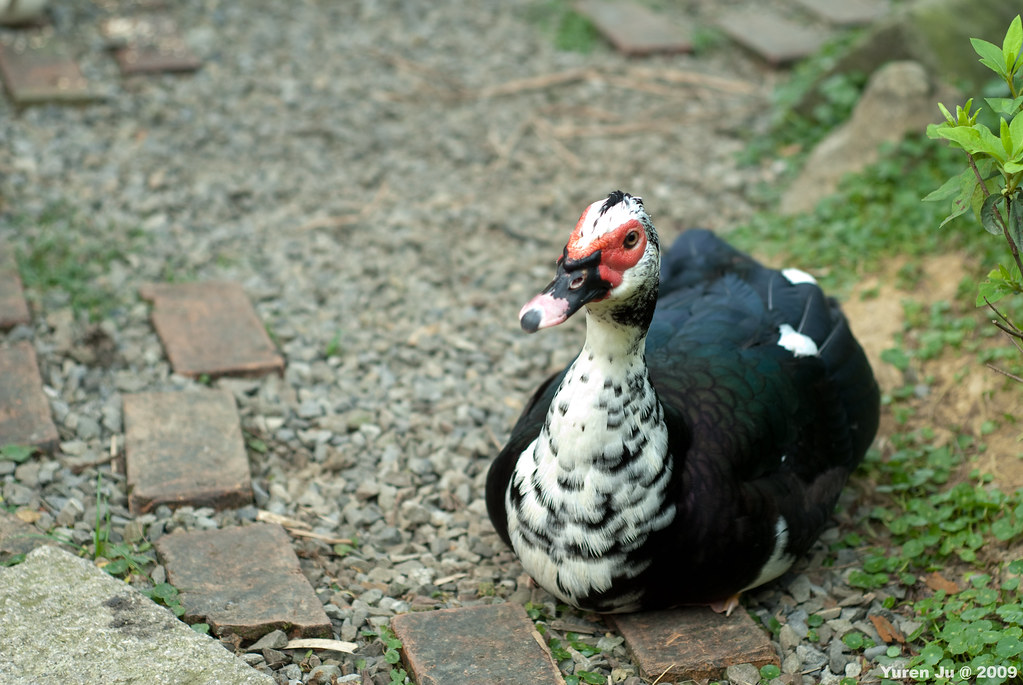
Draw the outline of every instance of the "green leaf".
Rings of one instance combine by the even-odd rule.
[[[210,627],[208,623],[197,623],[191,625],[191,628],[198,633],[208,635],[210,630]]]
[[[389,649],[385,652],[384,657],[385,661],[390,664],[397,664],[400,660],[400,655],[398,651],[394,649]]]
[[[992,522],[991,527],[992,534],[1000,541],[1004,542],[1011,539],[1020,532],[1017,526],[1013,525],[1013,523],[1006,518],[1001,518]]]
[[[606,677],[598,673],[586,671],[579,671],[575,674],[579,676],[582,682],[592,685],[604,685],[606,682]]]
[[[864,645],[864,637],[863,633],[853,631],[845,634],[842,638],[842,642],[848,647],[853,650],[860,650]]]
[[[1023,96],[1015,98],[985,98],[985,101],[995,114],[1011,120],[1023,104]]]
[[[1004,79],[1007,77],[1004,54],[1001,48],[985,40],[977,38],[971,38],[970,40],[976,53],[982,58],[979,61]]]
[[[980,214],[981,223],[985,230],[993,235],[1001,236],[1003,232],[1001,224],[999,220],[1000,215],[998,211],[998,202],[1003,199],[1001,195],[996,193],[991,193],[984,201]]]
[[[766,664],[760,668],[760,675],[762,679],[771,680],[780,676],[781,675],[781,671],[779,667],[773,664]]]
[[[1017,61],[1018,56],[1023,48],[1023,24],[1021,24],[1021,18],[1018,14],[1012,21],[1003,40],[1002,49],[1003,56],[1006,62],[1006,68],[1010,75]]]
[[[935,643],[930,643],[921,650],[920,657],[923,663],[931,666],[937,663],[944,655],[944,651],[941,646]]]
[[[7,461],[11,461],[17,463],[22,463],[28,460],[31,456],[37,452],[37,448],[29,445],[9,444],[0,447],[0,460]]]
[[[926,550],[926,546],[920,539],[912,539],[907,541],[903,544],[902,551],[903,556],[909,559],[913,559],[921,555]]]

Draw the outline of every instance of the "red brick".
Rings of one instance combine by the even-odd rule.
[[[175,371],[185,376],[258,375],[283,371],[284,363],[240,285],[228,282],[204,282],[200,283],[152,284],[140,288],[142,298],[153,301],[152,320]]]
[[[796,0],[797,3],[824,20],[842,26],[853,26],[867,24],[883,17],[890,9],[890,3],[886,0]]]
[[[91,92],[77,64],[68,56],[62,43],[55,38],[43,36],[36,32],[28,32],[7,39],[0,44],[0,71],[8,92],[15,103],[22,106],[56,101],[77,102],[95,99],[95,94]]]
[[[34,349],[26,340],[4,348],[0,348],[0,433],[0,445],[18,444],[34,446],[51,453],[58,443],[58,433],[51,416],[49,403],[44,393]]]
[[[24,297],[21,279],[12,252],[7,245],[0,244],[0,330],[6,330],[20,324],[29,324],[32,320]]]
[[[692,51],[692,43],[688,31],[645,7],[628,1],[600,0],[580,0],[576,5],[577,10],[591,21],[618,51],[628,55],[637,56],[658,53],[679,53]]]
[[[403,614],[392,618],[391,627],[403,644],[402,652],[405,663],[415,682],[421,685],[443,685],[454,683],[461,685],[509,685],[564,684],[563,679],[543,640],[521,606],[514,604],[499,604]]]
[[[143,393],[124,395],[125,446],[127,478],[130,489],[129,506],[134,513],[144,513],[161,504],[224,507],[243,506],[253,500],[248,461],[233,395],[225,391],[203,389],[192,392]]]
[[[722,677],[727,666],[742,663],[752,663],[758,668],[769,663],[781,665],[767,634],[757,626],[741,607],[728,616],[716,613],[706,607],[687,607],[681,609],[610,616],[623,637],[644,677],[652,679],[662,675],[669,680],[697,680]]]
[[[830,37],[827,32],[810,26],[797,24],[767,9],[755,8],[748,8],[729,12],[721,16],[718,23],[722,30],[738,43],[759,55],[768,62],[775,65],[781,65],[789,63],[814,53]]]
[[[278,524],[255,524],[214,530],[176,533],[157,539],[154,545],[166,569],[168,582],[178,588],[186,622],[207,622],[217,636],[237,635],[246,640],[254,640],[276,629],[284,630],[290,637],[331,637],[331,622],[301,569],[287,532]]]

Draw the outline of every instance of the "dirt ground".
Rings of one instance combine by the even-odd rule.
[[[983,364],[973,352],[948,349],[934,359],[914,360],[910,368],[911,378],[880,358],[883,351],[897,346],[899,334],[905,332],[906,322],[903,304],[908,298],[920,303],[928,310],[933,303],[946,301],[963,307],[962,298],[957,298],[957,289],[963,277],[978,270],[976,265],[966,262],[957,254],[942,254],[927,259],[920,265],[924,273],[912,291],[898,289],[895,275],[904,262],[890,262],[860,283],[843,306],[861,343],[867,351],[883,393],[891,393],[907,383],[925,382],[927,391],[914,399],[915,413],[900,426],[891,411],[883,411],[879,437],[882,448],[893,433],[925,428],[933,429],[938,444],[945,444],[956,439],[957,434],[966,434],[987,445],[986,449],[959,469],[956,478],[965,480],[973,469],[993,475],[993,483],[1006,492],[1023,486],[1023,433],[1014,418],[1020,415],[1021,397],[1019,385]],[[986,311],[977,308],[978,328],[972,333],[987,346],[1012,346],[1007,336],[982,337],[981,328],[992,325]]]

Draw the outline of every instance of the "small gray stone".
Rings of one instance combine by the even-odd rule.
[[[760,676],[759,671],[753,664],[746,663],[731,665],[726,668],[726,679],[733,685],[758,685],[760,682]]]
[[[324,664],[316,667],[311,670],[305,683],[313,685],[326,685],[332,683],[332,681],[340,682],[340,678],[342,674],[339,666],[331,664]]]
[[[795,650],[796,646],[800,643],[800,638],[788,624],[782,626],[779,632],[778,640],[783,653]]]
[[[829,644],[828,651],[828,664],[832,673],[843,674],[849,659],[844,652],[846,648],[843,642],[839,639],[835,639]]]
[[[285,648],[289,641],[286,633],[280,630],[274,630],[260,638],[247,649],[248,652],[260,652],[264,649],[273,649],[277,650]]]
[[[797,603],[801,604],[809,600],[811,593],[811,584],[809,578],[805,575],[799,575],[789,585],[788,590]]]
[[[99,437],[101,430],[99,422],[90,416],[80,415],[75,428],[76,436],[83,441],[88,441]]]

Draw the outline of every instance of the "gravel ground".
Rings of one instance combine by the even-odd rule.
[[[255,519],[256,507],[304,521],[321,534],[359,539],[358,549],[341,557],[327,544],[296,539],[296,550],[341,639],[360,642],[359,655],[336,663],[336,674],[354,674],[358,658],[376,683],[390,682],[379,644],[361,633],[406,610],[506,601],[552,603],[529,582],[486,520],[483,489],[487,466],[535,385],[574,356],[581,342],[581,320],[534,337],[521,333],[516,317],[520,305],[546,283],[565,239],[585,205],[616,187],[642,195],[667,241],[689,225],[725,230],[754,211],[748,189],[777,180],[777,166],[741,167],[736,159],[747,131],[763,129],[775,73],[722,44],[695,56],[626,59],[601,46],[588,55],[557,51],[539,19],[544,2],[227,2],[193,0],[169,5],[203,68],[193,75],[122,79],[100,36],[99,22],[119,9],[116,2],[54,4],[55,29],[105,100],[84,107],[39,107],[20,112],[0,100],[0,235],[26,254],[46,243],[96,268],[81,285],[114,303],[93,320],[77,315],[66,292],[32,290],[35,325],[14,329],[5,340],[33,340],[63,443],[60,455],[19,465],[0,461],[4,504],[46,511],[35,525],[89,543],[95,517],[97,471],[112,505],[113,538],[153,540],[176,529],[215,528]],[[233,391],[252,445],[256,506],[228,512],[164,508],[133,521],[127,511],[123,477],[106,462],[112,439],[121,444],[121,393],[186,387],[193,382],[172,374],[136,289],[147,281],[229,278],[241,282],[287,358],[284,378],[222,379],[213,383]],[[766,622],[779,617],[778,647],[790,682],[832,682],[865,670],[837,638],[853,629],[877,637],[864,614],[879,598],[848,590],[836,572],[820,569],[821,550],[805,569],[750,597],[750,608]],[[563,663],[565,673],[590,669],[631,685],[642,682],[619,639],[591,616],[568,615],[570,623],[589,623],[604,653]],[[311,664],[272,651],[247,657],[284,683],[309,681]],[[705,22],[725,3],[679,2],[665,9],[683,20]],[[811,613],[827,616],[816,643],[805,640]]]

